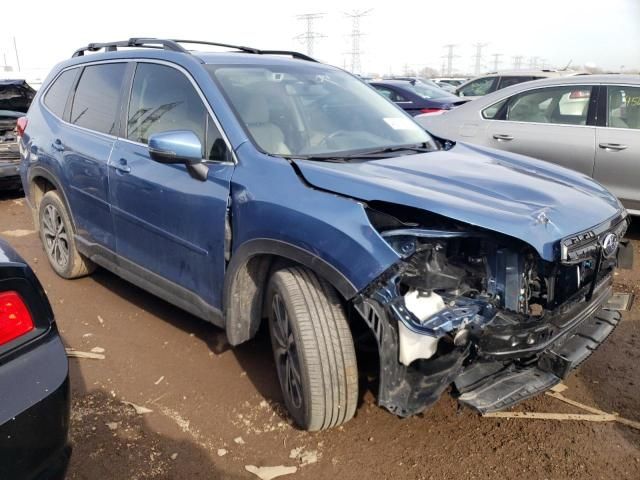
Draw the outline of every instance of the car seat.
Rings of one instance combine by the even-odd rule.
[[[269,153],[276,154],[291,154],[290,150],[284,142],[284,135],[281,129],[276,125],[270,121],[270,114],[267,101],[262,95],[250,94],[244,97],[239,109],[240,116],[248,128],[252,136],[260,148]]]

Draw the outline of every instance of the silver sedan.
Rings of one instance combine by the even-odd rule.
[[[585,75],[527,82],[503,89],[458,107],[442,115],[422,115],[414,118],[431,133],[439,138],[478,144],[534,157],[567,167],[594,178],[616,194],[631,214],[640,215],[640,75]]]

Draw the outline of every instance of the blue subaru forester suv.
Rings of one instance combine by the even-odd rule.
[[[396,414],[405,417],[428,408],[451,384],[458,401],[483,413],[503,409],[552,387],[579,364],[610,334],[620,320],[619,312],[608,310],[614,267],[630,263],[629,248],[621,241],[630,220],[617,198],[586,176],[530,158],[431,137],[405,113],[353,75],[295,52],[271,51],[205,42],[151,39],[88,45],[54,68],[37,95],[20,130],[22,183],[52,269],[65,279],[87,275],[98,265],[225,330],[231,345],[250,341],[264,320],[268,323],[278,377],[288,411],[299,426],[313,431],[338,425],[352,418],[359,398],[355,338],[369,338],[379,357],[377,402]],[[215,53],[187,50],[186,44],[225,46],[229,51]]]

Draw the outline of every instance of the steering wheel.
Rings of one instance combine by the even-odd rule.
[[[341,136],[350,136],[353,134],[346,130],[338,130],[323,137],[318,143],[318,145],[323,145],[330,148],[334,147],[329,143]]]

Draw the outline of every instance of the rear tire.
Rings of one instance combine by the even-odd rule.
[[[51,190],[44,195],[38,207],[39,232],[44,249],[50,264],[56,273],[63,278],[71,279],[89,275],[95,268],[95,264],[78,252],[74,236],[73,226],[66,208],[57,191]]]
[[[352,418],[356,410],[358,391],[358,372],[353,339],[341,303],[335,290],[325,281],[306,268],[300,267],[288,267],[276,271],[271,277],[268,289],[266,306],[268,310],[270,335],[279,379],[286,406],[297,425],[306,430],[317,431],[337,426]]]

